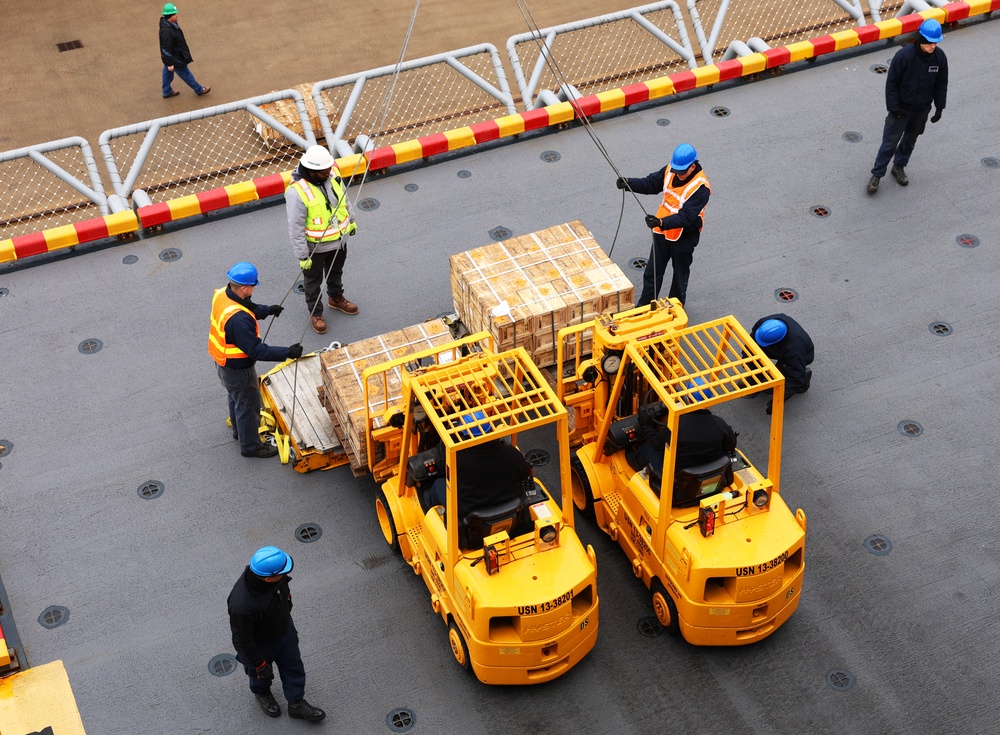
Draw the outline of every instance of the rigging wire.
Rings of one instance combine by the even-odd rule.
[[[369,138],[372,144],[371,150],[377,149],[377,141],[382,132],[400,71],[416,20],[421,0],[416,0],[415,5],[406,34],[391,77],[389,86],[381,101]],[[294,363],[292,386],[292,405],[289,422],[288,433],[290,438],[295,421],[298,370],[299,366],[297,359]],[[355,205],[360,199],[362,190],[370,168],[366,165],[354,201]],[[341,192],[334,213],[340,208],[347,196],[347,187],[341,178]],[[326,229],[310,250],[308,257],[312,258],[318,246],[332,225],[332,218]],[[326,283],[335,260],[335,256],[323,274],[320,291],[320,299],[323,291],[322,285]],[[349,177],[353,179],[357,173],[362,161],[367,157],[367,151],[363,151]],[[301,344],[310,325],[312,315],[310,312],[310,320],[305,323],[297,343]],[[279,303],[281,305],[295,287],[296,279],[289,287]],[[345,232],[342,236],[343,240],[342,247],[346,259],[346,247],[350,236]],[[274,322],[273,318],[265,331],[262,341],[266,340],[267,335]]]
[[[528,27],[532,37],[541,55],[545,60],[549,70],[560,84],[566,97],[572,97],[570,86],[550,48],[541,42],[542,33],[532,13],[525,0],[515,0],[522,17]],[[644,215],[649,214],[638,197],[612,159],[608,151],[599,137],[591,122],[590,117],[576,101],[576,97],[569,100],[573,106],[584,128],[599,151],[617,176],[626,180],[626,188],[632,195]],[[625,200],[625,189],[623,189],[622,204],[620,216],[611,247],[608,253],[609,257],[613,251],[619,233],[624,212]],[[655,248],[651,248],[654,270],[655,268]]]

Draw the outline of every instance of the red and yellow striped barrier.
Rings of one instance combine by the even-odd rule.
[[[347,178],[517,135],[726,81],[759,73],[776,67],[916,31],[925,19],[933,18],[945,25],[1000,9],[1000,0],[969,0],[823,36],[754,54],[583,97],[576,100],[503,117],[337,159],[337,165],[343,177]],[[291,171],[235,184],[139,208],[136,214],[125,212],[33,234],[0,241],[0,263],[144,228],[151,227],[283,193],[290,181]]]
[[[47,230],[0,241],[0,264],[77,245],[135,231],[140,227],[135,213],[129,210]]]

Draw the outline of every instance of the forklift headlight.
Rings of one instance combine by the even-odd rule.
[[[546,525],[539,530],[541,541],[545,543],[550,543],[556,540],[558,533],[557,529],[551,525]]]
[[[543,551],[558,546],[561,524],[558,520],[552,517],[543,517],[535,520],[535,545],[536,551]]]
[[[763,508],[769,503],[769,493],[763,489],[757,489],[753,494],[753,502],[756,507]]]

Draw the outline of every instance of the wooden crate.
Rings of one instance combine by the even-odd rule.
[[[613,313],[633,308],[634,288],[631,282],[611,260],[579,220],[453,255],[450,260],[452,294],[455,308],[469,331],[490,331],[501,350],[524,346],[538,366],[550,366],[555,362],[554,337],[562,327],[590,320],[602,313]]]
[[[304,137],[303,127],[294,100],[289,98],[261,105],[261,109],[290,130]],[[281,133],[267,125],[258,118],[250,115],[255,130],[265,144],[272,148],[279,148],[292,145],[290,141]],[[303,95],[311,126],[318,139],[323,139],[323,132],[318,113],[312,98],[312,83],[298,84],[293,88]]]
[[[443,319],[434,319],[421,324],[354,343],[321,354],[322,377],[324,393],[324,402],[338,437],[345,449],[355,472],[366,470],[368,465],[366,441],[366,406],[362,373],[366,368],[384,363],[393,359],[451,342],[452,338],[449,328]],[[371,380],[369,387],[369,407],[374,414],[381,415],[387,409],[399,404],[401,397],[401,379],[399,367],[387,373],[384,381]]]

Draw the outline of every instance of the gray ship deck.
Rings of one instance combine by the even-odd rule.
[[[675,143],[693,142],[714,188],[701,245],[696,252],[687,306],[693,322],[733,313],[747,325],[766,313],[785,310],[809,329],[818,347],[811,392],[786,407],[782,493],[808,515],[807,569],[800,608],[785,626],[761,644],[735,649],[706,649],[640,633],[638,622],[651,613],[648,595],[615,545],[584,519],[577,525],[599,558],[600,630],[597,647],[578,667],[549,685],[490,689],[457,668],[422,583],[384,543],[375,520],[373,480],[353,477],[348,467],[301,475],[273,460],[242,459],[226,425],[226,399],[206,350],[210,298],[234,260],[252,259],[262,272],[258,301],[276,303],[298,277],[280,206],[260,206],[112,247],[90,248],[0,269],[3,384],[0,438],[14,444],[0,466],[0,569],[30,664],[64,660],[89,734],[305,732],[310,724],[265,718],[249,695],[242,672],[216,678],[207,666],[214,655],[231,652],[225,597],[255,547],[273,542],[293,554],[295,611],[307,673],[307,699],[329,712],[321,730],[342,733],[391,733],[386,717],[401,707],[414,712],[413,733],[896,733],[995,732],[999,709],[990,692],[997,679],[998,512],[996,438],[1000,172],[980,162],[1000,155],[995,64],[997,24],[987,22],[949,32],[942,43],[951,64],[949,103],[942,120],[920,137],[904,189],[887,176],[875,198],[863,191],[882,131],[884,78],[869,68],[892,57],[893,44],[806,65],[796,72],[735,84],[599,121],[594,129],[623,173],[641,176],[663,165]],[[447,255],[487,243],[497,225],[519,234],[580,218],[607,249],[615,235],[620,199],[613,173],[583,129],[572,128],[365,182],[363,196],[379,199],[379,209],[360,212],[346,272],[347,296],[361,305],[360,316],[333,315],[327,336],[312,333],[301,297],[293,292],[267,338],[273,344],[352,342],[452,310]],[[743,401],[724,412],[751,458],[765,451],[767,426],[760,401]],[[649,235],[631,199],[612,257],[638,285],[630,259],[647,256]],[[34,618],[50,604],[70,610],[66,624],[46,630]],[[870,554],[865,541],[875,533],[892,542],[891,554]],[[297,542],[294,531],[307,522],[324,531],[314,543]],[[161,497],[144,500],[136,490],[150,479],[164,483]],[[854,677],[847,691],[830,686],[835,671]],[[103,341],[101,351],[84,355],[77,346],[89,338]],[[919,437],[896,430],[903,420],[923,425]],[[798,300],[778,303],[775,290],[796,289]],[[956,237],[977,235],[979,247],[961,247]],[[183,257],[166,263],[157,255],[176,247]],[[953,328],[945,337],[928,328],[939,321]],[[562,157],[552,164],[539,156],[552,149]]]

